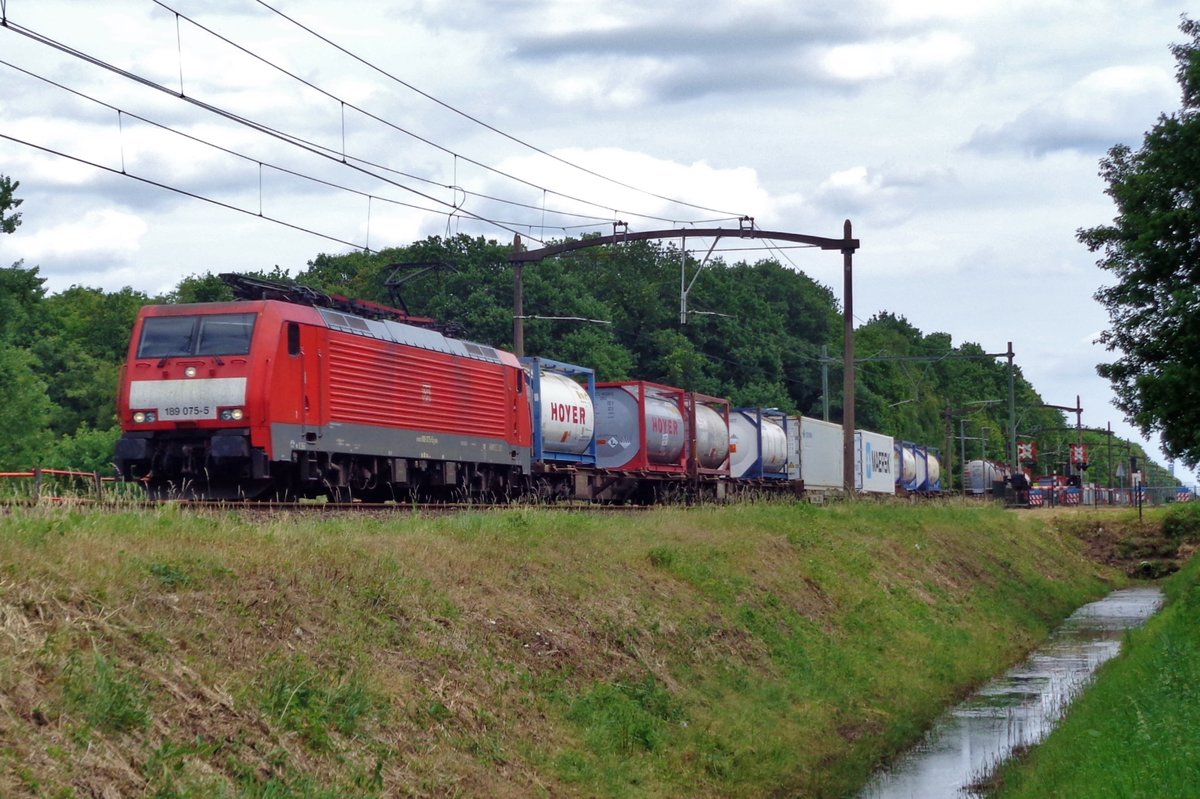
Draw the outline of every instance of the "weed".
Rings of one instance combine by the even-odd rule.
[[[1193,503],[1176,503],[1169,508],[1162,519],[1161,527],[1163,535],[1176,544],[1189,543],[1200,541],[1200,505]]]
[[[329,750],[333,744],[331,730],[350,738],[359,733],[369,720],[382,717],[386,709],[385,701],[370,691],[359,674],[333,676],[323,673],[305,657],[298,655],[272,664],[261,685],[260,705],[274,721],[289,730],[299,733],[304,741],[315,750]]]
[[[638,750],[654,751],[662,745],[667,735],[666,722],[680,721],[683,716],[683,708],[651,675],[637,681],[595,684],[589,691],[574,702],[567,717],[581,726],[592,749],[598,754],[616,754],[625,755]]]
[[[150,573],[158,579],[169,590],[188,585],[192,582],[192,578],[189,574],[173,564],[156,562],[151,564],[149,568]]]
[[[657,568],[669,569],[675,564],[676,556],[676,551],[669,547],[659,546],[651,549],[648,556],[650,564]]]
[[[439,700],[434,700],[430,701],[426,709],[426,713],[430,719],[437,723],[441,723],[451,718],[453,714],[447,706]]]
[[[94,729],[111,732],[124,732],[147,727],[150,721],[145,685],[136,676],[121,674],[108,658],[99,653],[94,653],[89,657],[78,654],[72,655],[64,672],[63,698],[69,711],[80,714]]]

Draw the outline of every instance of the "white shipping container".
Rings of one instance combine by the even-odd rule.
[[[800,473],[806,490],[843,489],[843,441],[841,425],[801,416],[800,423]]]
[[[800,465],[801,461],[801,426],[800,417],[788,416],[786,430],[787,441],[786,450],[787,460],[786,467],[787,479],[793,481],[801,479]]]
[[[867,493],[895,494],[898,466],[895,462],[895,452],[894,441],[892,437],[866,431],[855,431],[855,489]]]

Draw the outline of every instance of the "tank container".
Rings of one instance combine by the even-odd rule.
[[[979,494],[991,491],[995,481],[1004,479],[1002,474],[995,464],[979,459],[969,461],[966,466],[966,490],[971,493]]]
[[[783,473],[788,464],[787,435],[779,420],[765,415],[758,409],[737,409],[730,416],[731,476],[736,477],[758,477],[772,473]]]
[[[607,469],[667,467],[681,466],[686,440],[681,391],[642,382],[624,384],[604,384],[596,388],[596,427],[597,465]]]
[[[926,462],[926,478],[924,484],[920,487],[925,490],[933,491],[940,490],[940,461],[936,454],[925,450]]]
[[[592,369],[538,357],[521,358],[527,376],[533,417],[533,461],[584,464],[595,464],[595,377]]]
[[[696,433],[696,457],[702,469],[719,469],[730,455],[730,429],[723,415],[708,405],[697,403],[695,407]]]
[[[586,451],[592,442],[595,426],[594,405],[585,388],[569,377],[551,372],[544,372],[541,377],[540,394],[540,423],[544,449],[549,452],[580,454]]]

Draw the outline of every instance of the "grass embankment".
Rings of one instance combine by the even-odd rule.
[[[1078,540],[1029,515],[966,507],[855,504],[839,506],[753,505],[612,517],[525,509],[448,517],[329,518],[44,509],[18,510],[0,518],[0,796],[311,797],[442,796],[839,796],[866,780],[873,764],[910,741],[948,703],[1019,657],[1071,610],[1107,591],[1116,573],[1085,560]]]
[[[1074,703],[1062,724],[1024,759],[1000,769],[993,779],[999,788],[991,795],[1005,799],[1061,797],[1099,799],[1171,799],[1197,796],[1200,791],[1200,742],[1195,721],[1200,717],[1200,560],[1194,557],[1165,583],[1168,605],[1142,628],[1128,634],[1122,654],[1101,668],[1094,685]],[[1165,516],[1162,525],[1166,540],[1189,551],[1200,538],[1200,508],[1184,506]]]

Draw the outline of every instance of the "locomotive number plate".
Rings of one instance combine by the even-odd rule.
[[[207,404],[192,404],[190,405],[174,405],[164,406],[160,408],[161,420],[198,419],[217,419],[216,405]]]

